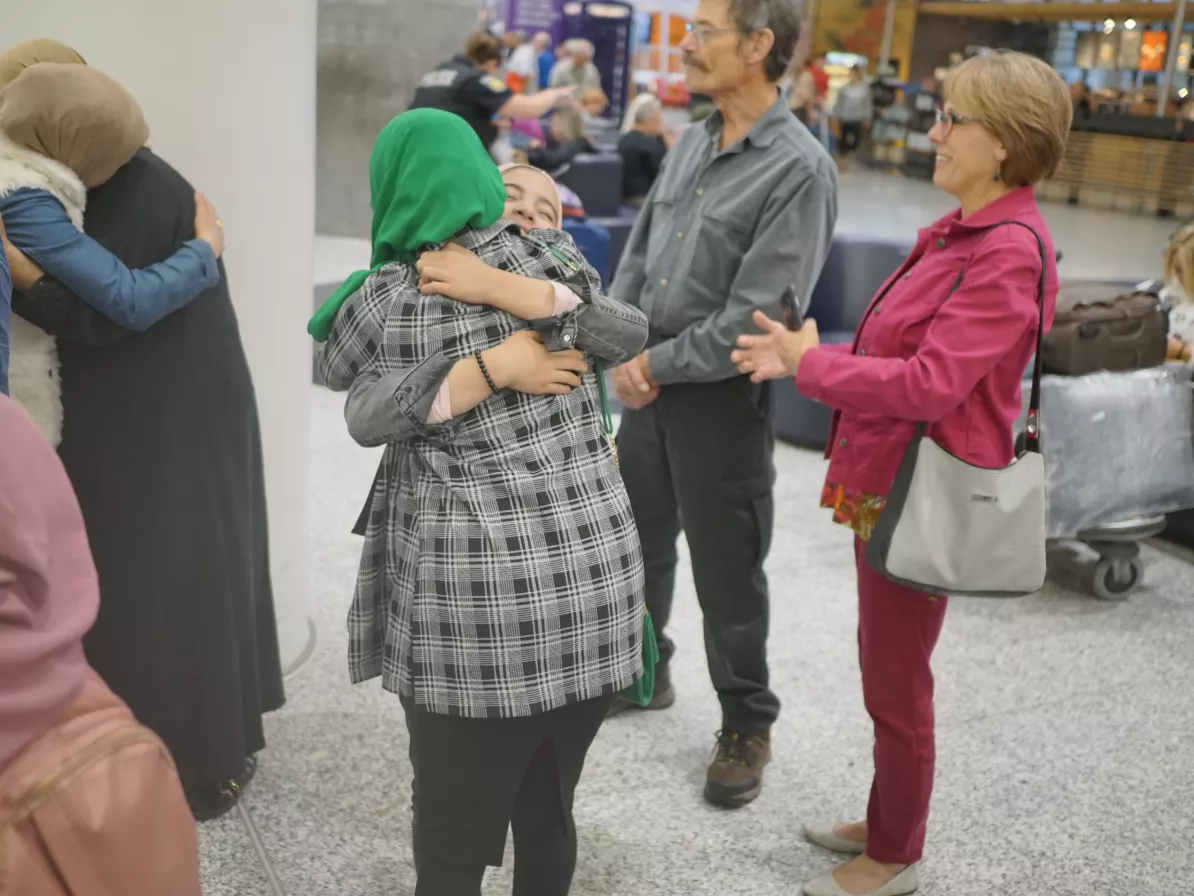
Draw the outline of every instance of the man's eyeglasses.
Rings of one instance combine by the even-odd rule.
[[[717,28],[701,25],[695,25],[689,22],[686,26],[686,30],[693,35],[695,41],[698,46],[704,46],[710,38],[722,33],[737,32],[738,28]]]
[[[948,136],[952,131],[953,127],[957,125],[974,124],[981,123],[980,119],[968,116],[960,115],[954,112],[946,110],[941,107],[935,108],[936,122],[943,126],[944,136]]]

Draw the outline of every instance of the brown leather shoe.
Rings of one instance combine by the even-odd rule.
[[[724,730],[718,733],[718,742],[713,760],[708,770],[704,795],[706,800],[715,805],[730,808],[737,808],[747,805],[758,797],[762,790],[764,770],[771,757],[770,732],[762,732],[746,735],[733,731]]]

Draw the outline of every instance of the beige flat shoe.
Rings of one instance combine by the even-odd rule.
[[[864,841],[849,840],[839,836],[834,833],[835,824],[821,826],[803,826],[803,835],[808,842],[832,851],[844,854],[859,855],[864,854],[866,845]]]
[[[919,878],[917,865],[913,864],[908,866],[883,887],[864,896],[907,896],[919,888]],[[831,872],[806,885],[803,890],[804,896],[853,896],[840,887]]]

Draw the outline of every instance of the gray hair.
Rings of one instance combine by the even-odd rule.
[[[634,120],[636,125],[642,124],[653,119],[662,112],[662,105],[658,99],[652,96],[647,96],[649,97],[634,110]]]
[[[570,54],[579,53],[583,53],[590,57],[595,57],[595,45],[590,41],[583,38],[574,38],[566,41],[566,49]]]
[[[782,78],[792,62],[800,36],[803,12],[801,0],[730,0],[730,15],[739,31],[745,36],[766,29],[772,30],[774,37],[774,43],[764,62],[764,70],[769,82],[776,83]]]

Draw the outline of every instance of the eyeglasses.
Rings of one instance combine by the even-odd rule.
[[[730,27],[724,28],[717,28],[689,23],[686,26],[686,30],[692,34],[698,47],[702,47],[707,43],[709,39],[719,34],[733,32],[737,32],[739,29]]]
[[[958,125],[973,124],[982,124],[980,119],[968,116],[960,115],[954,112],[946,110],[940,106],[935,109],[936,122],[943,127],[944,136],[948,137],[954,126]]]

